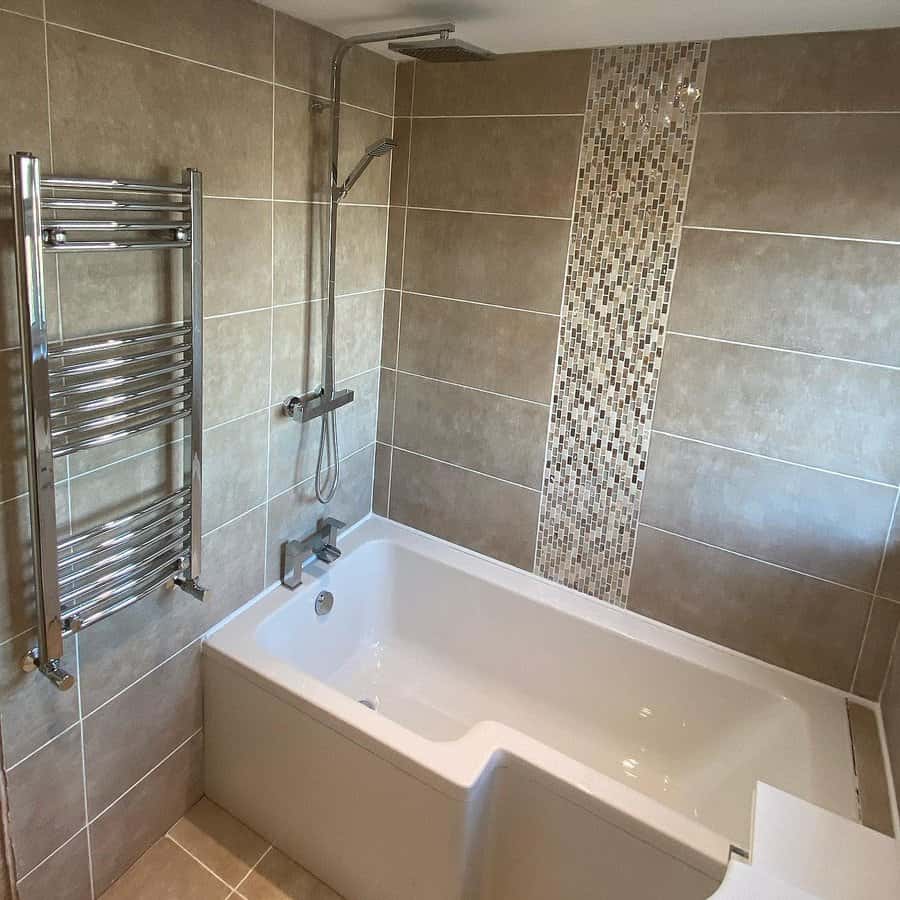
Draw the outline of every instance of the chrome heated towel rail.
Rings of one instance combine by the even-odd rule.
[[[200,171],[187,168],[181,185],[107,179],[41,176],[39,159],[28,153],[15,153],[10,158],[14,213],[30,511],[38,640],[22,661],[23,669],[42,671],[61,691],[72,687],[75,678],[62,668],[63,638],[135,603],[168,582],[200,599],[202,455],[202,200]],[[183,321],[61,342],[49,343],[43,266],[44,254],[141,250],[167,251],[183,250]],[[63,538],[57,534],[54,460],[81,451],[182,420],[189,420],[190,438],[185,440],[187,481],[170,495],[84,532]]]

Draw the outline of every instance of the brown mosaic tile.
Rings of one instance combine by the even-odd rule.
[[[699,98],[704,85],[708,42],[599,49],[594,52],[585,118],[563,305],[535,568],[539,574],[622,606],[626,603],[666,322],[699,119]]]

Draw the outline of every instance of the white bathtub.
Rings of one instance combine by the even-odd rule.
[[[351,900],[583,900],[603,898],[690,900],[709,897],[723,877],[731,846],[748,847],[754,786],[759,780],[855,820],[856,798],[844,695],[373,515],[342,538],[343,557],[331,567],[313,562],[300,590],[272,589],[212,635],[205,645],[206,793]],[[315,597],[323,589],[334,593],[334,608],[325,617],[314,614]]]

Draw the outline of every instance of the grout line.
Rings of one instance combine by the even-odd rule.
[[[535,488],[513,481],[452,462],[448,460],[435,457],[397,445],[394,448],[399,451],[445,465],[513,486],[534,493],[541,493],[540,488]]]
[[[476,387],[431,376],[404,370],[398,368],[394,370],[398,375],[404,375],[412,377],[435,382],[459,388],[478,392],[501,398],[543,407],[549,409],[551,404],[547,402],[538,401],[501,393],[482,388]],[[383,367],[389,369],[392,367]]]
[[[898,486],[890,483],[844,473],[780,458],[752,451],[745,450],[680,434],[670,432],[655,428],[651,428],[651,435],[656,434],[683,441],[694,443],[773,462],[852,480],[890,489],[896,491]]]
[[[858,674],[862,663],[863,653],[865,647],[869,632],[874,611],[875,601],[875,596],[873,595],[870,600],[866,621],[850,681],[850,693],[855,692]]]
[[[778,353],[782,353],[857,365],[884,369],[892,371],[900,372],[900,366],[883,363],[879,363],[847,357],[842,357],[789,348],[766,345],[718,337],[708,336],[671,330],[667,332],[668,336],[673,336],[756,349]]]
[[[85,826],[81,826],[78,830],[55,849],[23,875],[16,878],[16,885],[19,886],[30,876],[53,857],[63,850],[67,846],[87,830]],[[0,13],[5,10],[0,9]]]
[[[895,524],[898,508],[900,504],[900,488],[898,488],[897,496],[895,498],[891,516],[885,539],[875,585],[874,594],[878,596],[884,569],[887,557],[891,535]]]
[[[259,502],[250,508],[229,519],[221,524],[203,533],[201,538],[206,538],[214,534],[237,521],[266,506],[266,501]]]
[[[196,643],[202,639],[198,636],[144,673],[132,682],[121,689],[97,706],[90,713],[81,716],[83,722],[110,704],[132,688],[160,669],[176,657],[191,647]]]
[[[81,716],[79,714],[75,721],[29,752],[14,763],[5,767],[6,774],[10,773],[46,748],[57,740],[70,732],[81,724]]]
[[[522,313],[532,314],[557,319],[561,318],[561,314],[520,307],[514,307],[498,304],[455,297],[433,294],[407,288],[406,293],[428,298],[480,306],[489,308]]]
[[[412,119],[424,119],[428,120],[437,119],[507,119],[540,118],[584,118],[585,113],[573,113],[550,112],[546,113],[534,113],[526,114],[522,113],[470,114],[416,115],[397,117]]]
[[[872,596],[872,591],[864,589],[835,581],[819,576],[721,546],[644,522],[638,522],[639,527],[645,528],[741,558],[830,585],[870,597]]]
[[[76,633],[75,638],[76,670],[77,676],[76,686],[77,692],[78,715],[80,730],[81,763],[82,775],[83,799],[83,808],[87,845],[89,869],[90,897],[95,898],[94,868],[90,824],[88,809],[88,794],[86,772],[86,759],[84,733],[84,723],[80,651],[80,636]]]
[[[206,315],[202,316],[204,321],[233,317],[263,312],[270,310],[273,306],[269,305],[264,307],[257,307],[220,313]]]
[[[218,195],[203,193],[203,200],[219,200],[243,202],[250,202],[269,203],[273,202],[273,197],[264,197],[229,195]]]
[[[202,725],[159,761],[133,784],[112,801],[94,817],[90,820],[89,825],[94,824],[114,806],[144,781],[179,751],[194,739],[199,734],[203,731]]]
[[[0,6],[0,13],[4,13],[35,21],[42,22],[45,20],[40,17],[19,11]]]
[[[418,206],[408,205],[406,209],[419,211],[452,213],[474,215],[501,216],[505,217],[549,220],[566,222],[570,222],[569,218],[562,216],[543,215],[494,211],[462,209],[455,209],[436,207]]]
[[[748,110],[744,111],[736,110],[713,111],[701,112],[703,116],[840,116],[875,115],[900,116],[900,111],[896,110],[796,110],[780,111]]]
[[[267,497],[269,502],[295,490],[299,487],[307,483],[315,478],[315,473],[293,484],[287,488],[269,497]],[[363,446],[353,451],[340,459],[340,462],[343,463],[355,456],[368,450],[376,445],[377,441],[373,440]],[[334,466],[328,466],[329,470]]]
[[[272,844],[269,845],[236,885],[232,891],[242,898],[244,895],[238,894],[239,890],[244,883],[257,868],[273,848]]]
[[[172,843],[229,889],[233,894],[236,889],[228,882],[219,875],[209,866],[196,856],[177,840],[168,832],[162,837],[172,842]]]
[[[853,237],[794,232],[786,232],[734,227],[687,225],[682,228],[689,230],[748,234],[766,236],[801,238],[835,241],[843,241],[857,243],[900,246],[900,241],[883,239]]]
[[[547,406],[547,422],[544,445],[544,457],[541,469],[541,495],[538,510],[534,550],[532,557],[532,573],[538,573],[538,554],[544,508],[547,492],[545,488],[545,477],[551,462],[551,440],[553,420],[552,414],[555,397],[558,373],[561,365],[561,350],[564,321],[564,309],[569,279],[569,271],[573,250],[575,213],[579,196],[579,180],[576,176],[573,192],[566,254],[562,277],[559,319],[549,402]],[[588,125],[587,112],[591,91],[592,74],[595,68],[597,50],[593,50],[585,93],[582,132],[579,144],[579,155],[576,172],[581,172],[586,142]]]
[[[324,101],[330,105],[331,101],[331,97],[293,86],[280,82],[275,81],[273,76],[273,82],[276,87],[284,89],[310,97]],[[363,106],[351,103],[342,99],[341,106],[366,112],[386,118],[393,118],[392,113],[379,111],[373,108]]]

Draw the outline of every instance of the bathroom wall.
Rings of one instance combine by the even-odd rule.
[[[282,398],[311,388],[319,381],[328,112],[310,110],[312,95],[327,95],[332,36],[245,0],[164,0],[150,5],[133,0],[0,0],[0,151],[32,150],[49,170],[69,174],[176,179],[184,166],[197,166],[205,174],[204,582],[212,591],[204,605],[179,592],[162,592],[67,641],[65,665],[78,675],[78,689],[59,694],[41,676],[21,674],[17,661],[34,641],[11,219],[7,178],[0,179],[0,361],[2,365],[0,516],[0,709],[16,873],[22,900],[95,897],[203,793],[199,635],[278,577],[279,542],[311,530],[323,510],[314,500],[312,484],[317,434],[280,416]],[[327,511],[351,523],[368,512],[371,504],[390,159],[375,162],[342,212],[338,278],[336,370],[340,385],[357,389],[357,402],[341,411],[342,486]],[[67,338],[179,316],[178,262],[155,253],[68,257],[48,266],[53,332]],[[76,529],[167,490],[183,471],[180,434],[169,429],[69,458],[57,467],[59,518],[62,530]],[[347,58],[342,167],[375,137],[390,133],[395,65],[365,50]]]
[[[900,655],[897,654],[895,644],[893,659],[886,678],[881,700],[881,707],[886,741],[893,777],[895,796],[900,797]]]
[[[386,294],[375,490],[376,511],[778,665],[875,700],[880,693],[900,613],[900,527],[896,520],[900,434],[900,304],[900,226],[895,203],[900,177],[893,150],[900,135],[900,30],[597,50],[592,73],[583,54],[530,54],[492,62],[440,67],[406,64],[398,68],[396,135],[409,148],[408,169],[393,169]]]

